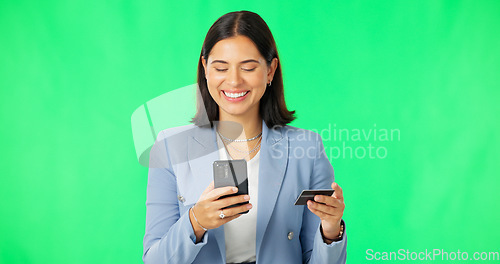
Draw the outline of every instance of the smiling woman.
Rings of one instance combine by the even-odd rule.
[[[146,226],[143,260],[149,263],[346,263],[346,244],[345,225],[343,220],[344,204],[342,189],[334,181],[333,169],[324,151],[321,137],[316,133],[286,125],[294,119],[294,112],[287,109],[284,98],[282,73],[275,41],[267,25],[259,15],[248,11],[240,11],[226,14],[217,20],[208,31],[203,45],[198,67],[198,85],[200,97],[197,102],[197,112],[193,120],[193,125],[165,130],[161,132],[150,156],[152,161],[163,158],[164,168],[149,168]],[[248,194],[236,195],[238,188],[228,187],[214,188],[212,165],[217,159],[236,160],[247,168]],[[294,201],[303,190],[327,189],[331,187],[334,191],[332,195],[317,195],[306,206],[294,205]],[[292,154],[305,149],[311,156],[299,158]],[[305,132],[307,140],[298,140]],[[245,176],[240,170],[235,176]]]

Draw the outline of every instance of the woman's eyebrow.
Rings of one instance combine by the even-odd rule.
[[[254,59],[246,59],[248,60],[241,61],[240,64],[248,63],[253,62],[258,63],[260,62]],[[228,62],[223,60],[215,60],[211,62],[211,64],[215,63],[219,63],[228,64]]]

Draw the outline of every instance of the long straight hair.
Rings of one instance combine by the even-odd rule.
[[[278,64],[271,85],[267,87],[259,105],[259,113],[269,128],[276,126],[283,126],[289,123],[295,119],[295,111],[290,111],[287,109],[284,97],[284,91],[282,73],[279,58],[275,41],[271,32],[267,24],[258,14],[248,11],[237,11],[228,13],[220,17],[210,28],[205,38],[202,48],[198,66],[197,79],[198,87],[197,106],[197,110],[195,115],[191,122],[198,126],[213,125],[212,121],[219,121],[219,107],[209,93],[202,60],[202,55],[208,62],[208,57],[212,49],[216,43],[224,39],[239,36],[245,36],[252,40],[261,54],[265,58],[268,68],[274,58],[278,58]]]

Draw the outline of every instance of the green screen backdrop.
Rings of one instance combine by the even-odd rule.
[[[498,253],[500,249],[499,171],[500,27],[500,2],[495,0],[463,1],[259,1],[239,3],[220,1],[56,1],[0,0],[0,91],[1,125],[0,213],[0,263],[141,263],[144,230],[147,169],[138,162],[131,125],[132,113],[147,102],[168,92],[195,83],[196,69],[204,37],[213,22],[227,12],[245,10],[255,11],[267,22],[276,40],[283,70],[287,103],[299,117],[292,125],[321,132],[327,153],[334,167],[336,180],[344,190],[346,207],[344,216],[348,238],[348,263],[475,263],[457,260],[465,251],[471,259],[474,252]],[[448,253],[448,260],[378,260],[386,252],[407,251],[409,255],[438,249]],[[491,253],[482,263],[500,263]]]

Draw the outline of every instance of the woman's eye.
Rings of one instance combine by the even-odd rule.
[[[215,70],[219,72],[224,72],[228,70],[226,69],[225,69],[215,68]],[[249,69],[243,68],[241,69],[248,72],[254,71],[256,68]]]

